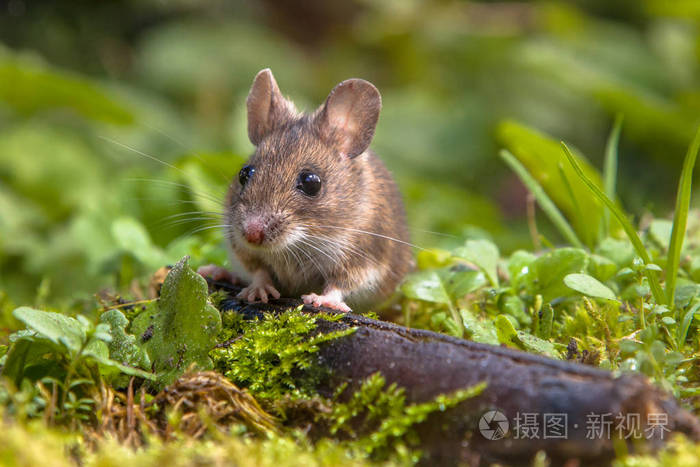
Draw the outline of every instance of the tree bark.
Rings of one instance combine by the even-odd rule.
[[[355,327],[357,332],[326,344],[319,350],[318,363],[330,370],[332,377],[318,388],[320,395],[330,395],[339,383],[349,383],[349,390],[356,389],[370,375],[380,372],[389,384],[394,383],[403,388],[409,402],[426,402],[438,395],[486,382],[488,387],[479,395],[443,412],[435,412],[417,428],[426,463],[433,465],[479,464],[497,462],[527,465],[538,451],[545,451],[556,465],[575,459],[584,464],[599,465],[609,463],[614,456],[613,440],[618,434],[616,427],[622,418],[628,422],[622,436],[630,434],[628,449],[640,444],[656,449],[674,433],[679,432],[700,441],[700,422],[694,415],[681,408],[673,396],[651,384],[644,376],[631,373],[619,375],[585,365],[551,359],[503,347],[487,345],[419,329],[411,329],[349,313],[338,321],[319,320],[317,332],[325,333]],[[263,311],[282,311],[302,304],[299,300],[287,299],[251,304],[231,298],[224,301],[222,309],[238,311],[249,316],[261,316]],[[481,417],[493,409],[504,415],[509,429],[501,439],[487,439],[497,437],[498,417],[490,422]],[[303,311],[309,313],[328,312],[304,305]],[[216,282],[219,286],[236,293],[237,287]],[[633,423],[638,416],[640,429],[632,434]],[[564,423],[551,427],[546,421]]]

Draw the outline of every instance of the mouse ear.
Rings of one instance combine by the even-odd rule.
[[[316,123],[321,137],[327,144],[337,147],[340,152],[348,157],[352,158],[364,152],[368,147],[373,137],[381,106],[381,97],[376,87],[367,81],[360,79],[349,79],[338,84],[330,93],[324,105],[320,108],[316,118]]]
[[[284,98],[269,67],[260,71],[255,78],[246,101],[248,122],[248,133],[250,141],[257,146],[264,137],[274,129],[293,117],[297,113],[293,103]]]

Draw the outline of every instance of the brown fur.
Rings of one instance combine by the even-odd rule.
[[[411,252],[401,196],[389,172],[377,156],[367,148],[372,138],[381,105],[379,94],[371,84],[361,80],[352,80],[341,83],[331,93],[325,104],[315,114],[298,114],[291,103],[282,97],[271,73],[265,70],[257,76],[248,100],[249,134],[258,147],[247,163],[255,168],[255,173],[243,188],[235,177],[227,197],[228,235],[235,253],[249,271],[265,269],[282,292],[287,294],[320,293],[329,285],[340,289],[349,305],[363,308],[385,298],[392,293],[411,265]],[[320,176],[322,183],[320,193],[314,197],[306,196],[295,187],[301,170],[309,170]],[[259,246],[251,246],[243,237],[243,223],[254,217],[265,224],[265,241]]]

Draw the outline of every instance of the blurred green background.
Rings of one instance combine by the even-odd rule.
[[[228,178],[235,174],[252,149],[245,132],[244,100],[256,71],[271,67],[284,93],[308,111],[317,107],[336,83],[351,76],[371,80],[382,92],[384,105],[373,147],[396,175],[405,196],[415,243],[426,247],[462,242],[465,237],[491,236],[504,251],[532,244],[525,223],[525,189],[497,156],[499,147],[515,145],[502,121],[513,120],[575,146],[600,168],[607,136],[617,113],[623,115],[618,192],[629,212],[667,215],[673,200],[683,155],[700,119],[700,0],[603,0],[555,2],[418,1],[414,0],[290,1],[157,0],[97,1],[1,0],[0,5],[0,301],[20,303],[89,301],[92,294],[104,287],[128,287],[134,280],[188,253],[196,263],[227,261],[221,234],[203,211],[216,211]],[[554,243],[562,242],[538,214],[538,224]]]

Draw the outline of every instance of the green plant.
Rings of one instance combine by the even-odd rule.
[[[326,375],[314,362],[314,357],[322,343],[346,336],[354,332],[355,328],[327,333],[316,333],[317,319],[336,320],[341,316],[325,315],[308,315],[298,309],[276,314],[267,313],[262,320],[233,320],[230,324],[236,326],[229,346],[215,349],[210,353],[216,368],[237,385],[249,389],[256,398],[268,402],[280,399],[287,394],[296,398],[313,397],[314,393],[312,389]]]
[[[646,266],[655,266],[634,227],[628,218],[604,192],[586,176],[571,152],[566,145],[562,143],[565,153],[576,173],[591,191],[595,197],[609,209],[620,223],[639,256],[643,261]],[[656,268],[645,268],[645,274],[649,282],[653,296],[658,303],[662,304],[666,302],[663,292],[661,288]]]
[[[414,430],[415,425],[425,421],[430,414],[437,411],[445,411],[468,399],[479,395],[486,387],[485,382],[450,394],[440,395],[427,403],[406,403],[405,390],[393,384],[387,386],[384,378],[378,372],[364,381],[346,402],[335,401],[329,414],[320,413],[318,421],[330,424],[330,433],[351,440],[345,443],[352,450],[357,450],[374,461],[392,458],[404,459],[414,463],[419,461],[420,453],[416,448],[419,440]],[[336,393],[336,398],[345,390],[346,386],[340,386]]]
[[[131,356],[144,363],[151,362],[157,376],[156,387],[161,388],[172,382],[193,364],[197,369],[208,370],[214,366],[207,353],[216,345],[216,338],[221,330],[221,317],[219,311],[208,303],[208,287],[204,278],[189,267],[186,256],[171,269],[162,286],[159,301],[150,303],[131,323],[131,332],[140,339],[140,345],[148,356],[147,362],[142,356]],[[133,346],[134,340],[124,336],[119,332],[120,339],[119,343],[128,346],[124,349],[112,348],[115,352],[119,351],[120,355],[138,352]]]
[[[95,325],[81,315],[73,319],[62,314],[21,307],[14,311],[15,318],[24,323],[28,329],[19,331],[11,336],[12,343],[2,368],[2,376],[13,382],[15,388],[23,388],[25,381],[41,385],[42,404],[47,416],[52,420],[74,423],[90,418],[94,410],[93,401],[88,395],[97,387],[103,378],[110,379],[122,374],[152,380],[153,374],[123,364],[110,358],[108,345],[112,339],[107,324]]]

